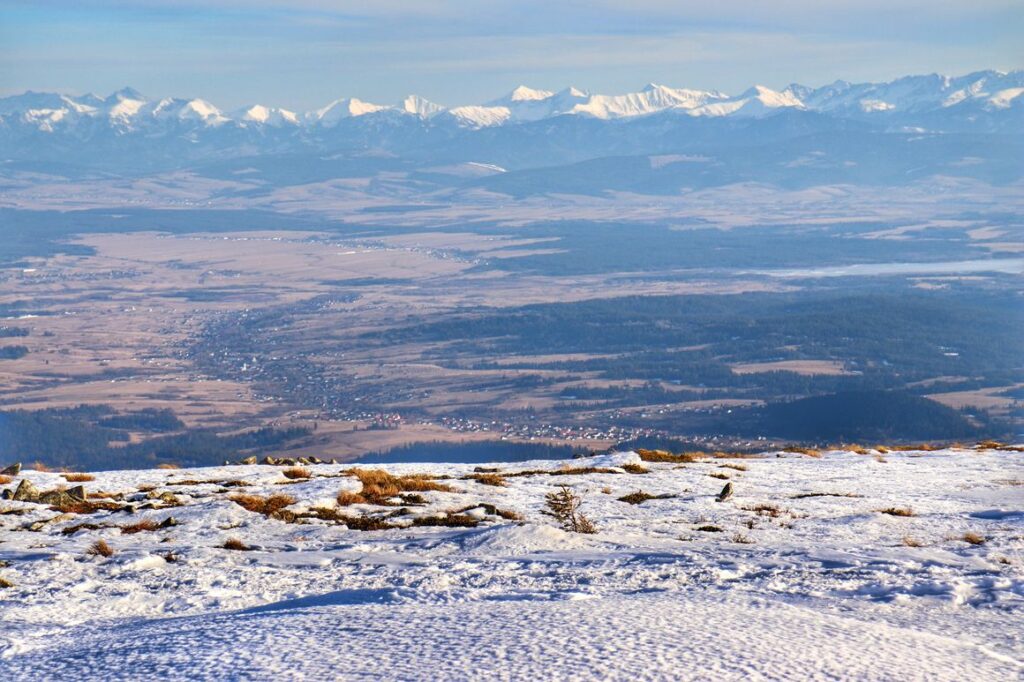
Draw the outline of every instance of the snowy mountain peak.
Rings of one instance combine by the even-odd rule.
[[[242,109],[232,115],[233,119],[245,122],[249,122],[277,127],[284,125],[297,125],[299,122],[297,115],[293,112],[288,110],[268,107],[261,105],[254,105]]]
[[[507,95],[505,99],[512,102],[533,101],[548,99],[554,95],[552,91],[533,89],[524,85],[520,85]]]
[[[429,118],[443,111],[445,107],[430,101],[417,95],[409,95],[399,103],[398,108],[402,111],[425,118]]]
[[[356,117],[380,111],[388,107],[373,104],[354,98],[341,98],[322,108],[306,115],[307,121],[327,127],[334,126],[343,119]]]

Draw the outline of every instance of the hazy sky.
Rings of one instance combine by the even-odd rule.
[[[817,86],[836,79],[879,80],[910,73],[960,74],[983,68],[1011,69],[1024,67],[1024,0],[540,0],[287,0],[0,0],[0,94],[30,89],[105,94],[129,84],[152,96],[201,96],[226,109],[254,102],[305,110],[345,95],[387,104],[413,92],[447,105],[480,102],[498,97],[520,83],[553,90],[570,85],[605,93],[633,91],[652,81],[678,87],[715,88],[735,93],[757,82],[778,89],[793,81]]]

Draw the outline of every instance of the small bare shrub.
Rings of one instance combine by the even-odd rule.
[[[114,555],[115,551],[111,548],[107,542],[103,540],[98,540],[89,547],[86,552],[88,555],[97,556],[108,558]]]
[[[65,473],[61,475],[66,481],[77,483],[95,481],[95,476],[87,473]]]
[[[282,470],[282,475],[289,480],[297,480],[310,478],[312,474],[309,470],[303,467],[293,467]]]
[[[876,510],[879,513],[899,517],[912,517],[916,515],[912,509],[908,508],[889,507],[887,508]]]
[[[560,485],[558,491],[547,493],[546,498],[547,509],[544,513],[556,519],[565,531],[587,534],[597,533],[596,527],[579,510],[582,504],[582,498],[573,492],[568,485]]]
[[[225,541],[221,547],[225,549],[237,551],[251,551],[253,548],[247,545],[241,540],[237,538],[230,538]]]

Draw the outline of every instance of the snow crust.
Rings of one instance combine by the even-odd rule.
[[[632,451],[569,461],[485,465],[507,474],[503,488],[464,478],[474,473],[474,465],[386,465],[388,472],[445,475],[456,492],[426,492],[427,505],[411,508],[411,518],[456,509],[482,522],[475,528],[418,527],[361,532],[320,520],[290,523],[244,510],[229,495],[287,493],[296,499],[291,511],[331,505],[338,491],[360,489],[343,465],[314,465],[311,480],[291,482],[274,466],[229,466],[190,470],[102,472],[84,486],[142,502],[169,492],[179,507],[66,516],[35,503],[0,501],[0,576],[14,585],[0,591],[0,677],[6,680],[73,679],[101,672],[102,679],[426,679],[1019,679],[1024,672],[1024,455],[1006,450],[946,450],[927,452],[826,452],[819,458],[775,451],[744,459],[708,459],[684,464],[642,462],[648,473],[626,473],[642,460]],[[583,510],[600,530],[592,536],[567,533],[543,512],[545,495],[562,483],[584,496]],[[119,527],[146,518],[160,523],[172,515],[179,525],[126,535]],[[59,474],[29,471],[22,475],[41,489],[62,484]],[[89,556],[86,548],[102,538],[117,552],[109,558]],[[667,497],[633,505],[617,499],[638,490]],[[229,538],[240,539],[254,551],[231,551],[220,547]],[[355,505],[345,512],[381,514],[393,508]],[[733,497],[718,503],[725,476],[734,485]],[[493,513],[493,507],[522,515],[522,521],[506,521]],[[911,510],[911,517],[881,513],[894,508]],[[964,542],[965,532],[980,535],[982,544]]]

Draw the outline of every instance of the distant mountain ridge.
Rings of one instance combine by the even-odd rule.
[[[256,104],[228,112],[203,99],[150,98],[129,87],[106,96],[29,92],[0,99],[0,172],[80,173],[97,171],[130,174],[193,167],[244,159],[289,156],[297,168],[311,168],[340,157],[367,159],[360,167],[375,167],[387,159],[401,159],[437,180],[436,164],[469,163],[499,173],[577,164],[597,159],[635,158],[651,181],[670,193],[680,187],[752,180],[804,185],[810,182],[886,182],[937,174],[967,176],[991,182],[1013,181],[1021,176],[1021,164],[1014,161],[1024,128],[1024,71],[986,71],[954,77],[936,75],[910,76],[883,83],[836,82],[816,88],[793,84],[780,91],[756,85],[737,95],[651,84],[636,92],[618,95],[591,94],[572,87],[556,92],[519,86],[506,95],[482,104],[447,107],[413,95],[391,106],[342,97],[312,111],[299,112]],[[555,182],[565,190],[634,189],[613,160],[601,168],[570,169]],[[517,194],[546,191],[548,176],[483,181],[488,187]],[[707,164],[669,160],[670,156],[707,157]],[[590,180],[576,183],[580,171]],[[646,156],[666,157],[647,163]]]
[[[255,126],[333,127],[346,118],[400,114],[427,119],[442,117],[459,126],[482,127],[538,120],[566,115],[586,116],[606,120],[629,118],[668,111],[696,117],[745,116],[767,116],[778,110],[788,108],[844,115],[853,118],[869,118],[881,115],[915,114],[959,108],[995,112],[1021,106],[1024,89],[1024,70],[1005,72],[987,70],[956,77],[936,75],[908,76],[888,82],[852,84],[842,80],[816,89],[794,83],[780,92],[757,84],[738,95],[649,84],[637,92],[618,95],[591,94],[571,86],[556,93],[519,86],[507,95],[486,103],[448,107],[411,95],[395,105],[374,104],[352,97],[336,99],[323,107],[303,113],[256,104],[228,113],[203,99],[149,98],[129,87],[102,98],[92,94],[80,96],[31,92],[0,98],[0,115],[5,126],[26,125],[47,132],[70,129],[86,121],[104,121],[123,132],[141,130],[165,122],[191,122],[198,127]]]

